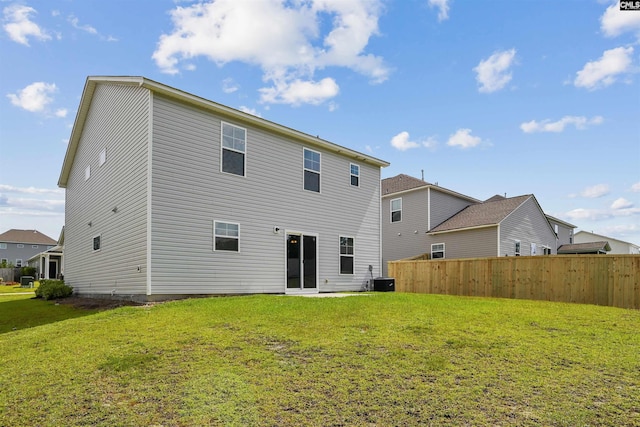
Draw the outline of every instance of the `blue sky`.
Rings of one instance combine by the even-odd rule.
[[[640,11],[620,11],[616,1],[592,0],[571,1],[371,0],[221,0],[206,2],[160,0],[116,1],[59,0],[27,1],[0,0],[2,24],[0,37],[0,232],[10,228],[36,229],[56,239],[64,222],[64,192],[56,185],[86,76],[93,75],[140,75],[391,162],[382,177],[405,173],[450,189],[482,200],[497,194],[512,196],[534,194],[545,212],[584,229],[640,245]]]

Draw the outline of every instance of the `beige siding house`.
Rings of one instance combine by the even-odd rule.
[[[380,172],[387,162],[141,77],[91,77],[87,79],[58,184],[66,189],[65,280],[79,294],[150,300],[197,294],[308,293],[360,290],[369,278],[381,275]]]

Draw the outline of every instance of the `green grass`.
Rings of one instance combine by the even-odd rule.
[[[2,425],[77,426],[202,426],[385,426],[389,425],[554,426],[639,426],[640,418],[640,312],[607,307],[528,301],[385,293],[366,296],[327,299],[275,296],[255,296],[197,299],[162,304],[151,307],[126,307],[0,334],[0,420]],[[43,313],[61,306],[39,306]]]
[[[57,305],[55,301],[45,301],[41,299],[35,299],[35,294],[32,293],[27,295],[4,295],[0,296],[0,334],[21,329],[30,328],[37,326],[44,325],[77,317],[85,316],[93,313],[96,311],[78,310],[66,305]]]
[[[15,293],[34,292],[38,285],[39,285],[39,281],[34,283],[34,288],[22,288],[19,284],[11,286],[7,285],[0,285],[0,294],[11,293]]]

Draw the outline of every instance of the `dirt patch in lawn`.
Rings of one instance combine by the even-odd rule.
[[[55,300],[56,304],[61,304],[70,305],[78,309],[93,310],[107,310],[125,306],[142,306],[146,304],[142,303],[131,301],[96,298],[72,297]]]

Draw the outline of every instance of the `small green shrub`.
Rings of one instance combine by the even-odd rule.
[[[72,295],[73,289],[69,286],[65,284],[63,280],[41,280],[40,285],[35,291],[36,297],[46,300],[68,297]]]

